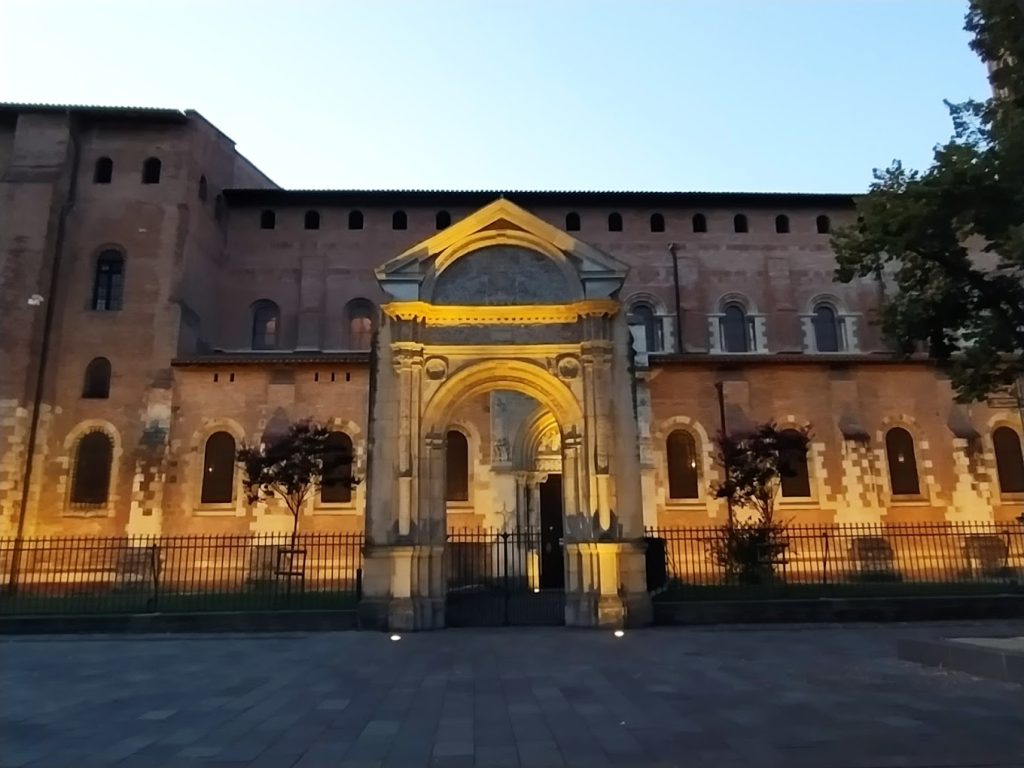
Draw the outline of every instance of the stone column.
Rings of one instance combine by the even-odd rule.
[[[373,462],[367,512],[363,589],[364,593],[359,609],[363,626],[406,631],[444,627],[444,516],[443,505],[444,449],[443,436],[427,435],[422,440],[420,423],[423,358],[422,347],[408,343],[391,345],[392,322],[381,328],[378,385],[371,421],[373,433]]]

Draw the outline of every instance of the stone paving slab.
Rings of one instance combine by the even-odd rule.
[[[406,636],[396,643],[377,633],[17,637],[0,640],[0,768],[273,768],[542,766],[812,766],[816,768],[1024,766],[1024,694],[1019,686],[897,660],[896,643],[956,637],[1010,637],[1024,634],[1021,622],[984,622],[971,624],[675,628],[632,630],[619,640],[606,632],[559,629],[450,630]]]

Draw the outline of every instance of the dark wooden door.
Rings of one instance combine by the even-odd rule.
[[[564,562],[562,541],[563,537],[563,509],[562,478],[560,474],[550,474],[547,480],[540,485],[540,513],[541,535],[540,574],[540,588],[545,589],[564,589]]]

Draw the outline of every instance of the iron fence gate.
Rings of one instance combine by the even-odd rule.
[[[561,542],[546,542],[539,529],[521,529],[512,531],[469,530],[452,532],[447,535],[446,560],[446,624],[452,627],[524,625],[564,625],[565,596],[563,588],[547,586],[562,583],[562,559],[558,558],[559,573],[545,575],[542,570],[556,567],[551,557],[541,557],[546,548],[561,547]]]

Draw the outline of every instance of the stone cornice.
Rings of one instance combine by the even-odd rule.
[[[420,301],[394,302],[383,305],[381,309],[389,318],[407,321],[421,321],[430,326],[490,325],[526,325],[574,323],[584,316],[611,316],[619,312],[619,302],[609,299],[591,299],[560,305],[533,305],[489,306],[436,305]]]

